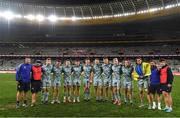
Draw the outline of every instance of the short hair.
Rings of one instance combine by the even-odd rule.
[[[104,57],[103,59],[108,59],[108,57]]]
[[[150,60],[150,62],[154,62],[156,65],[156,61],[154,60]]]
[[[138,59],[142,60],[142,58],[141,57],[137,57],[136,60]]]
[[[51,58],[46,58],[46,60],[51,60]]]
[[[89,56],[88,58],[84,59],[86,60],[90,60]]]
[[[163,58],[159,60],[161,61],[160,62],[166,61],[167,60]]]

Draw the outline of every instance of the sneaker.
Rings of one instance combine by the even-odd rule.
[[[70,98],[71,97],[68,97],[68,101],[69,103],[72,102]]]
[[[74,104],[76,101],[74,97],[73,102]]]
[[[31,106],[32,107],[34,107],[36,105],[32,103]]]
[[[163,109],[161,110],[165,111],[169,109],[170,108],[166,107]]]
[[[148,108],[149,110],[153,108],[149,105]]]
[[[162,110],[160,106],[159,105],[158,110]]]
[[[28,105],[26,104],[22,104],[23,107],[28,107]]]
[[[54,104],[55,102],[55,100],[52,100],[51,104]]]
[[[167,113],[173,112],[172,111],[172,109],[169,108],[164,111]]]
[[[77,100],[78,104],[80,101],[80,99],[78,97]]]
[[[45,101],[44,104],[48,104],[48,101]]]
[[[63,102],[64,103],[66,103],[66,97],[64,97]]]
[[[121,106],[121,102],[119,100],[116,105]]]
[[[20,105],[18,104],[16,104],[16,109],[20,108]]]
[[[62,103],[58,100],[54,101],[58,104]]]
[[[144,104],[142,102],[139,106],[139,108],[145,107],[144,106]]]
[[[152,109],[156,109],[156,106],[154,105],[153,104]]]
[[[117,100],[112,103],[115,105],[119,102]]]

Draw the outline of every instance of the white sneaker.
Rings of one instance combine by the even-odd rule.
[[[28,105],[26,104],[22,104],[23,107],[28,107]]]
[[[158,110],[162,110],[160,106],[158,106]]]
[[[80,99],[78,97],[77,100],[78,104],[80,101]]]
[[[73,102],[74,104],[76,101],[74,97]]]
[[[153,108],[149,105],[148,108],[149,110]]]
[[[72,102],[69,96],[68,98],[68,102]]]
[[[156,109],[156,105],[154,105],[153,104],[152,109]]]
[[[54,104],[55,102],[55,100],[52,100],[51,104]]]
[[[58,104],[62,103],[58,100],[56,100],[56,103]]]
[[[144,104],[142,102],[139,106],[139,108],[145,107],[144,106]]]
[[[66,97],[64,97],[63,102],[66,103]]]

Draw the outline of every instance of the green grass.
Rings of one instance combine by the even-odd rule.
[[[115,117],[132,116],[136,116],[138,117],[143,116],[150,117],[148,116],[165,117],[175,117],[179,116],[180,118],[180,91],[179,93],[180,85],[180,77],[175,77],[175,80],[172,94],[173,98],[173,112],[171,113],[166,113],[162,111],[154,110],[147,110],[147,107],[143,108],[138,108],[138,93],[136,83],[134,85],[134,101],[135,105],[133,107],[129,105],[122,105],[121,107],[113,105],[111,102],[103,102],[99,103],[95,101],[93,87],[91,93],[92,94],[92,98],[90,102],[85,102],[84,103],[82,94],[81,95],[81,103],[70,103],[68,104],[62,103],[58,105],[52,105],[50,104],[46,105],[42,105],[40,104],[32,108],[31,107],[25,108],[15,109],[15,104],[16,100],[15,98],[16,92],[16,88],[15,75],[13,74],[0,74],[0,117],[9,117],[14,116],[18,117],[23,116],[23,117],[28,116],[39,116],[50,117],[67,116],[65,117],[72,116],[92,116],[90,117],[97,116],[105,116],[110,117],[117,116]],[[61,95],[61,102],[62,100],[62,93]],[[82,91],[81,89],[81,93],[84,93]],[[30,102],[30,97],[28,101]],[[30,92],[29,95],[30,96]]]

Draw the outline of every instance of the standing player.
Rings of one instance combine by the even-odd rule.
[[[62,71],[64,74],[64,101],[63,99],[64,104],[68,99],[68,102],[71,102],[71,93],[72,79],[71,80],[72,72],[72,68],[70,60],[66,60],[65,62],[65,66],[64,64]]]
[[[156,109],[156,95],[157,93],[158,108],[160,111],[161,109],[161,98],[160,94],[161,96],[160,87],[160,76],[159,71],[156,65],[156,62],[152,60],[150,63],[151,67],[150,83],[149,90],[151,97],[151,99],[153,103],[152,109]]]
[[[77,99],[77,102],[80,102],[80,98],[78,97],[80,97],[80,93],[81,79],[80,79],[83,69],[84,68],[80,65],[80,61],[79,60],[75,60],[75,64],[73,68],[73,98],[74,96],[73,101],[75,103]]]
[[[93,83],[95,91],[96,101],[102,101],[103,93],[103,86],[102,88],[103,84],[102,77],[101,78],[102,70],[102,65],[100,63],[99,58],[96,58],[94,62],[93,69]],[[98,87],[100,90],[100,96],[98,96]]]
[[[120,79],[121,71],[121,65],[120,67],[119,62],[117,58],[115,58],[113,59],[112,72],[112,81],[113,93],[114,99],[115,99],[113,104],[120,106],[121,104],[120,94],[121,80],[120,81],[121,77]]]
[[[133,82],[132,84],[133,79],[132,75],[133,71],[133,67],[131,65],[130,60],[126,59],[124,62],[124,66],[122,67],[122,71],[123,83],[124,93],[125,91],[124,97],[124,101],[126,105],[128,99],[129,99],[131,106],[133,103],[132,96]]]
[[[58,103],[59,104],[60,103],[59,96],[60,92],[59,94],[60,90],[61,82],[61,76],[62,70],[61,61],[60,60],[56,60],[55,66],[54,64],[52,71],[53,73],[52,85],[53,91],[52,89],[53,93],[52,92],[53,96],[53,99],[51,103],[51,104]]]
[[[43,73],[42,70],[42,65],[40,60],[36,60],[35,64],[32,66],[32,72],[31,87],[32,96],[31,107],[32,107],[36,104],[37,96],[38,92],[41,91],[41,87],[42,73]]]
[[[103,85],[105,89],[105,101],[108,101],[108,91],[110,87],[111,89],[112,100],[114,100],[113,92],[111,84],[112,84],[112,66],[109,62],[109,60],[106,56],[103,60],[102,68],[103,70],[103,74],[102,72],[103,78],[103,84],[105,85]]]
[[[88,57],[86,60],[85,58],[85,63],[83,67],[84,77],[84,99],[85,101],[89,101],[90,99],[90,84],[92,81],[92,67],[90,63],[90,59]]]
[[[146,92],[147,93],[148,105],[149,103],[148,109],[151,109],[150,95],[148,94],[149,92],[148,93],[149,84],[149,76],[151,75],[150,64],[148,63],[143,62],[141,58],[140,57],[136,59],[136,63],[135,68],[133,74],[135,80],[138,80],[138,84],[140,95],[140,102],[141,102],[139,107],[143,107],[144,105],[143,101],[144,97],[144,92]]]
[[[51,83],[50,85],[51,81],[51,75],[53,66],[52,66],[51,62],[51,58],[47,58],[46,60],[46,64],[42,66],[43,71],[42,82],[42,88],[43,86],[42,95],[42,101],[45,105],[46,104],[48,103],[49,91],[50,87]]]
[[[165,105],[166,105],[164,109],[166,113],[167,112],[172,112],[172,97],[171,95],[172,85],[174,77],[170,67],[168,66],[166,61],[167,60],[163,59],[160,61],[160,65],[163,67],[160,69],[160,88],[163,94],[164,98]]]
[[[26,56],[24,63],[19,65],[16,69],[16,75],[17,87],[16,102],[16,108],[19,108],[20,106],[20,101],[23,101],[24,99],[24,102],[22,106],[27,107],[27,93],[30,89],[31,75],[31,71],[32,65],[29,63],[31,63],[31,59],[27,57]]]

